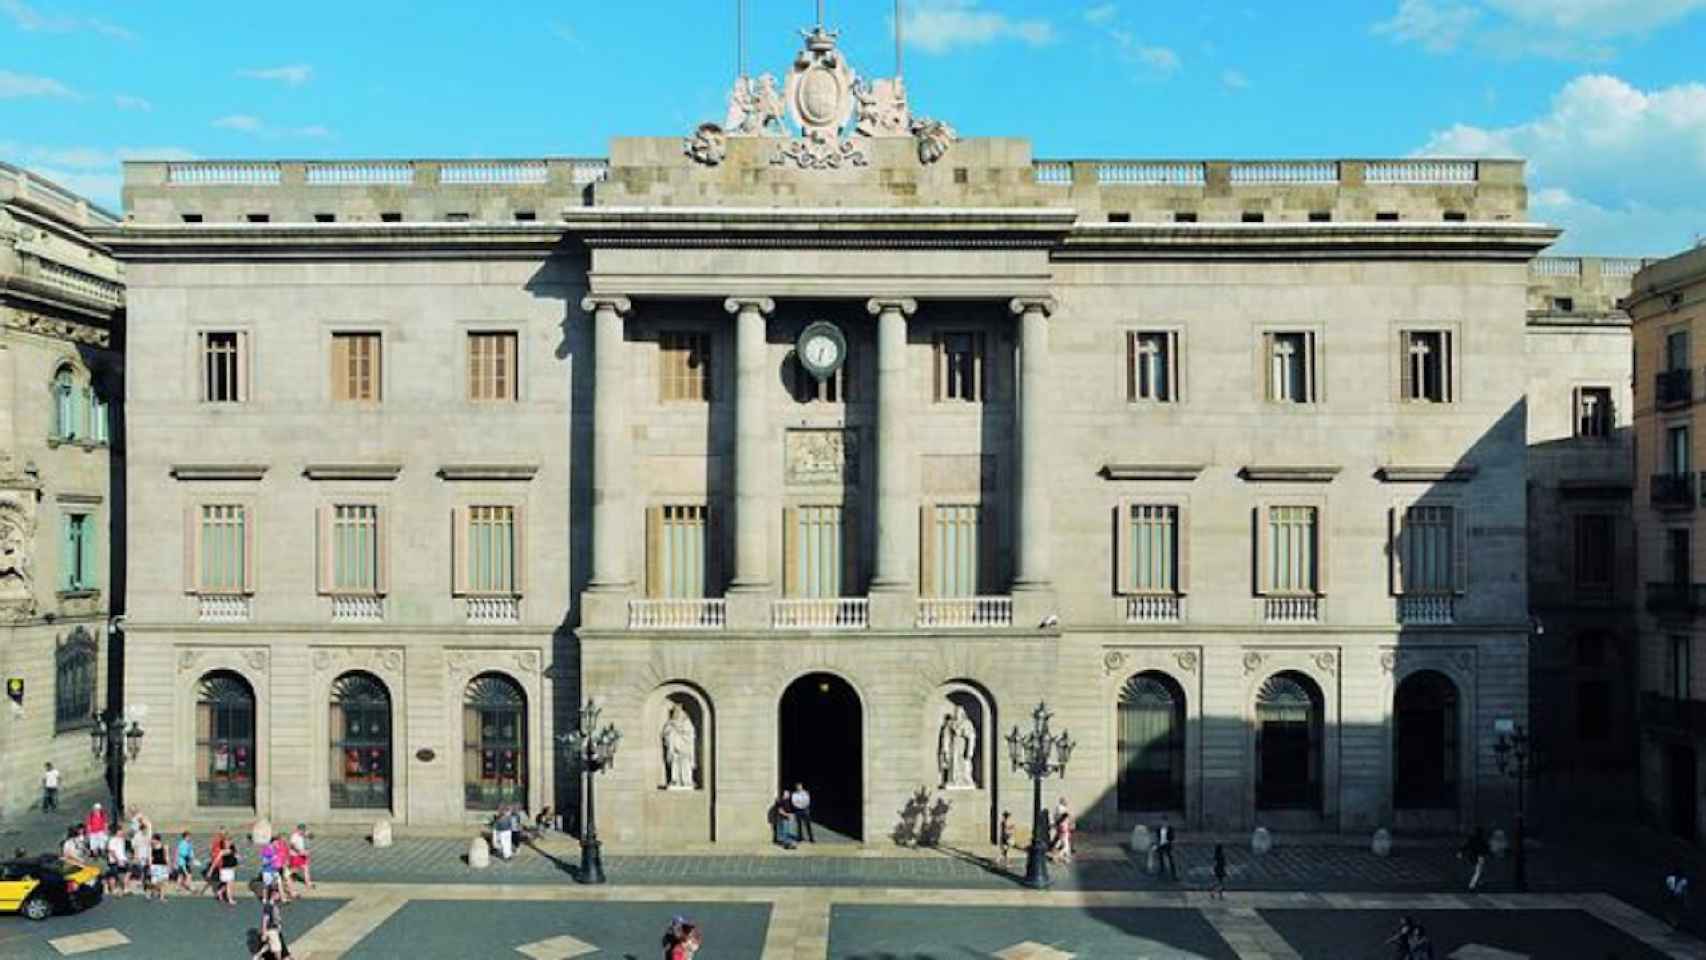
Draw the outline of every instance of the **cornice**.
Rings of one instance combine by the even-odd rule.
[[[111,333],[109,329],[90,323],[54,317],[21,309],[0,307],[0,318],[6,328],[59,340],[105,349],[111,346]]]
[[[1124,464],[1108,463],[1100,469],[1099,474],[1105,479],[1112,481],[1182,481],[1195,480],[1206,468],[1206,464]]]
[[[1379,468],[1378,475],[1382,481],[1391,483],[1418,482],[1436,483],[1440,482],[1455,483],[1463,483],[1472,480],[1479,468],[1471,464],[1459,464],[1448,466],[1415,466],[1385,465]]]
[[[306,478],[317,481],[334,480],[356,480],[389,481],[396,480],[404,467],[400,464],[310,464],[304,467],[303,474]]]
[[[262,479],[269,468],[266,464],[176,464],[170,467],[170,475],[180,481],[258,481]]]
[[[1557,239],[1562,231],[1544,224],[1517,222],[1424,223],[1384,221],[1360,223],[1080,223],[1065,239],[1056,259],[1115,259],[1140,254],[1148,258],[1185,258],[1229,255],[1255,258],[1430,257],[1528,260]]]
[[[1248,465],[1239,472],[1242,479],[1251,482],[1300,482],[1323,483],[1330,482],[1342,471],[1342,467],[1335,465]]]
[[[530,481],[539,471],[539,464],[457,464],[441,466],[437,472],[439,477],[446,481]]]

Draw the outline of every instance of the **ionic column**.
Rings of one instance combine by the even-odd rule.
[[[871,299],[867,310],[877,318],[877,412],[875,429],[877,466],[874,502],[877,510],[877,548],[870,589],[874,593],[913,593],[912,556],[917,543],[917,503],[912,481],[914,460],[907,417],[907,319],[918,309],[915,299]]]
[[[594,440],[592,473],[593,495],[592,521],[593,553],[589,592],[624,592],[632,588],[628,559],[631,471],[629,459],[630,435],[627,411],[628,371],[624,332],[626,315],[632,310],[631,300],[622,296],[588,295],[580,306],[594,318]]]
[[[735,542],[733,575],[729,588],[731,592],[761,592],[769,589],[768,538],[769,524],[764,508],[765,473],[763,452],[767,444],[769,427],[764,408],[767,360],[766,337],[766,318],[774,309],[773,299],[760,297],[730,297],[724,307],[736,317],[735,409],[736,421],[736,445],[733,482],[735,498],[734,520]]]
[[[1015,298],[1009,307],[1020,320],[1020,357],[1019,392],[1016,405],[1018,460],[1015,535],[1017,564],[1013,587],[1014,593],[1052,591],[1050,502],[1046,482],[1049,460],[1047,411],[1045,403],[1048,393],[1048,319],[1055,309],[1055,302],[1048,298]]]

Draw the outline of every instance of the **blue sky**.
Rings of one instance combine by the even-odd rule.
[[[1693,244],[1706,223],[1706,0],[1388,0],[1166,4],[1128,0],[905,0],[905,72],[915,111],[950,121],[962,135],[1029,136],[1038,157],[1357,157],[1425,152],[1528,157],[1533,216],[1568,228],[1560,251],[1662,255]],[[681,135],[702,119],[718,119],[735,64],[735,0],[639,0],[610,4],[513,0],[500,4],[299,0],[282,6],[176,0],[170,3],[0,0],[0,158],[29,167],[115,207],[123,157],[350,157],[604,155],[612,135]],[[751,71],[783,73],[814,10],[813,0],[745,0]],[[893,72],[892,0],[827,1],[827,11],[857,69],[870,76]]]

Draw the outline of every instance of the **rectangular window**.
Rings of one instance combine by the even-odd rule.
[[[90,399],[90,421],[91,441],[97,444],[105,445],[110,443],[110,414],[109,405],[106,399],[91,392]]]
[[[1444,331],[1406,331],[1401,335],[1402,351],[1401,399],[1406,402],[1423,403],[1447,403],[1453,400],[1451,333]]]
[[[336,333],[332,339],[332,374],[333,398],[338,401],[371,402],[379,401],[382,395],[381,375],[382,371],[381,335],[377,333]]]
[[[1595,438],[1607,438],[1611,435],[1615,421],[1610,387],[1583,387],[1575,390],[1574,413],[1575,433],[1576,437]]]
[[[1689,428],[1685,426],[1678,426],[1667,429],[1666,450],[1666,463],[1669,473],[1674,476],[1688,473],[1690,469],[1690,445]]]
[[[332,507],[330,565],[330,585],[332,593],[375,594],[380,593],[380,540],[379,507],[371,504],[342,504]]]
[[[972,597],[978,595],[986,580],[983,547],[983,511],[979,505],[938,505],[927,509],[928,522],[923,532],[926,547],[924,561],[926,595],[934,597]]]
[[[1126,536],[1128,540],[1126,569],[1124,579],[1127,592],[1137,594],[1175,594],[1179,592],[1179,508],[1170,505],[1135,504],[1128,507]]]
[[[466,533],[466,594],[511,596],[518,595],[516,510],[511,505],[468,506]]]
[[[1610,590],[1613,583],[1613,517],[1605,514],[1581,514],[1574,518],[1573,580],[1577,590],[1598,591]]]
[[[1198,222],[1198,213],[1190,211],[1179,211],[1174,213],[1174,222],[1179,223],[1194,223]]]
[[[1401,592],[1408,595],[1451,594],[1456,588],[1455,569],[1458,553],[1455,511],[1451,506],[1419,505],[1406,508],[1398,546],[1401,556],[1402,571]]]
[[[92,515],[87,513],[66,513],[62,519],[62,545],[60,557],[61,575],[61,590],[65,592],[81,592],[96,590],[96,531]]]
[[[1266,572],[1265,593],[1281,595],[1317,594],[1319,582],[1319,510],[1311,506],[1274,506],[1268,508],[1266,522]]]
[[[468,398],[473,401],[511,402],[518,398],[517,377],[517,334],[510,332],[479,332],[468,335]]]
[[[711,400],[711,341],[708,332],[664,332],[660,337],[660,399],[664,402],[702,402]]]
[[[952,401],[979,402],[986,399],[985,371],[986,367],[985,336],[979,332],[946,332],[938,335],[935,342],[935,397],[938,402]]]
[[[785,592],[788,596],[808,598],[836,598],[844,595],[845,580],[849,578],[849,544],[844,531],[846,520],[844,508],[840,506],[800,506],[786,511],[785,530],[788,540],[785,551],[788,568],[785,572]]]
[[[1686,584],[1691,582],[1692,559],[1691,554],[1691,531],[1687,528],[1670,528],[1666,530],[1665,557],[1665,569],[1669,574],[1671,584]]]
[[[1311,332],[1272,332],[1264,334],[1264,354],[1267,364],[1267,398],[1272,402],[1305,404],[1317,402],[1317,374],[1315,358],[1315,334]]]
[[[1667,684],[1669,696],[1677,700],[1686,700],[1690,698],[1691,688],[1691,648],[1690,637],[1686,635],[1672,635],[1669,639],[1669,656],[1667,664]]]
[[[1689,335],[1687,330],[1676,330],[1667,334],[1665,344],[1666,370],[1681,370],[1689,368]]]
[[[1133,331],[1127,333],[1126,368],[1127,401],[1170,403],[1178,401],[1178,334],[1171,331]]]
[[[710,561],[714,542],[710,528],[710,509],[704,505],[664,505],[651,507],[647,515],[648,539],[647,564],[648,594],[653,597],[694,599],[708,597],[708,586],[713,580]]]
[[[248,398],[246,343],[248,335],[241,331],[205,331],[200,334],[201,376],[201,401],[209,403],[245,403]]]
[[[197,592],[208,594],[235,594],[248,592],[251,579],[249,546],[250,528],[247,508],[236,504],[207,504],[199,508],[199,559],[196,586]]]

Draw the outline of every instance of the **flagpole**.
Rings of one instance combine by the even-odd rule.
[[[895,56],[896,60],[895,75],[898,80],[903,74],[903,51],[902,0],[895,0],[894,6],[895,14]]]
[[[744,18],[744,6],[745,0],[735,0],[737,21],[737,78],[745,76]]]

